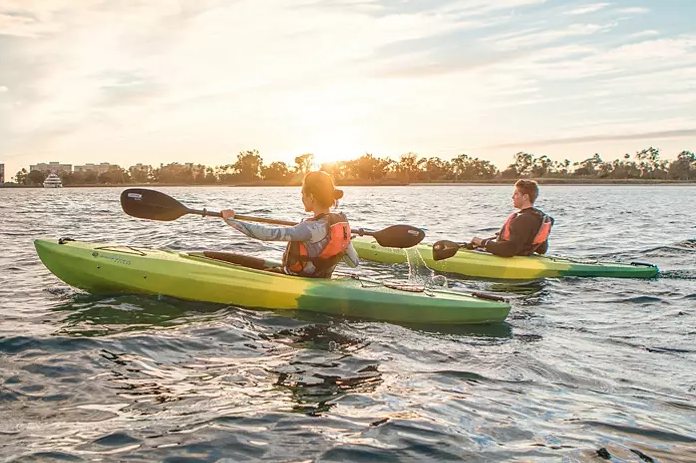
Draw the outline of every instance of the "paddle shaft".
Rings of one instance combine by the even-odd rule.
[[[235,214],[234,218],[239,220],[246,221],[271,224],[290,226],[298,225],[296,222],[287,221],[272,219]],[[201,215],[201,216],[222,217],[221,212],[209,211],[206,209],[201,210],[193,209],[186,208],[187,213]]]
[[[266,218],[235,214],[234,219],[246,221],[271,224],[287,226],[294,226],[298,224],[297,222],[286,221]],[[187,213],[201,215],[201,216],[222,217],[221,212],[209,211],[207,209],[199,210],[186,208]],[[373,236],[376,232],[367,231],[361,228],[351,230],[351,232],[360,236]]]

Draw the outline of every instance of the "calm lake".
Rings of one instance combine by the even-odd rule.
[[[51,274],[39,261],[31,240],[46,236],[175,249],[220,249],[279,259],[284,245],[250,240],[216,219],[188,216],[173,222],[142,221],[125,215],[119,205],[120,188],[0,189],[0,315],[0,461],[158,461],[181,462],[234,461],[304,462],[561,461],[668,462],[696,460],[696,186],[582,186],[542,186],[538,205],[556,219],[549,253],[580,258],[652,262],[661,268],[661,277],[649,280],[564,278],[521,283],[474,281],[447,275],[451,288],[486,291],[510,298],[513,307],[505,324],[462,327],[441,330],[338,318],[263,311],[145,296],[95,297],[70,288]],[[354,225],[374,229],[401,222],[427,228],[427,241],[492,236],[511,212],[511,186],[416,186],[412,187],[347,187],[341,207]],[[296,221],[303,216],[299,188],[200,188],[159,188],[191,207],[215,210],[230,207],[244,213]],[[408,267],[363,262],[360,271],[374,277],[408,274]]]

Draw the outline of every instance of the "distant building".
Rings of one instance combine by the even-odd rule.
[[[51,173],[57,174],[63,172],[72,173],[72,164],[62,164],[58,162],[50,162],[48,163],[38,163],[35,165],[30,165],[30,172],[36,170]]]
[[[2,163],[0,163],[0,185],[4,184],[4,164]]]
[[[130,177],[137,182],[146,182],[150,180],[150,176],[153,170],[152,166],[148,165],[144,165],[140,163],[137,164],[129,168]]]
[[[104,162],[99,164],[88,163],[84,165],[76,165],[74,168],[74,172],[85,172],[92,171],[98,174],[104,173],[112,169],[120,169],[120,165],[111,164],[107,162]]]
[[[148,165],[144,165],[140,163],[130,167],[129,170],[131,173],[136,172],[142,172],[148,174],[153,170],[152,166]]]

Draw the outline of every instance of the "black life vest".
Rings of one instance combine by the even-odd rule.
[[[539,229],[528,247],[525,251],[526,256],[534,253],[542,244],[548,240],[552,227],[554,223],[554,219],[537,209],[533,209],[533,213],[541,216],[541,223]],[[509,216],[507,220],[501,229],[497,239],[500,241],[508,241],[510,238],[510,226],[513,220],[519,216],[521,212],[515,212]]]

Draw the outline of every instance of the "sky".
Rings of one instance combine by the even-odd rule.
[[[258,149],[266,163],[279,160],[292,164],[296,155],[313,152],[318,162],[355,158],[365,153],[396,159],[408,151],[448,159],[463,153],[489,160],[504,169],[518,150],[577,162],[598,153],[608,161],[650,146],[660,147],[664,158],[674,158],[680,150],[696,148],[696,0],[679,0],[249,0],[0,0],[0,161],[6,164],[6,178],[36,162],[59,161],[65,163],[110,162],[126,167],[138,163],[194,162],[214,166],[235,162],[238,151]]]

